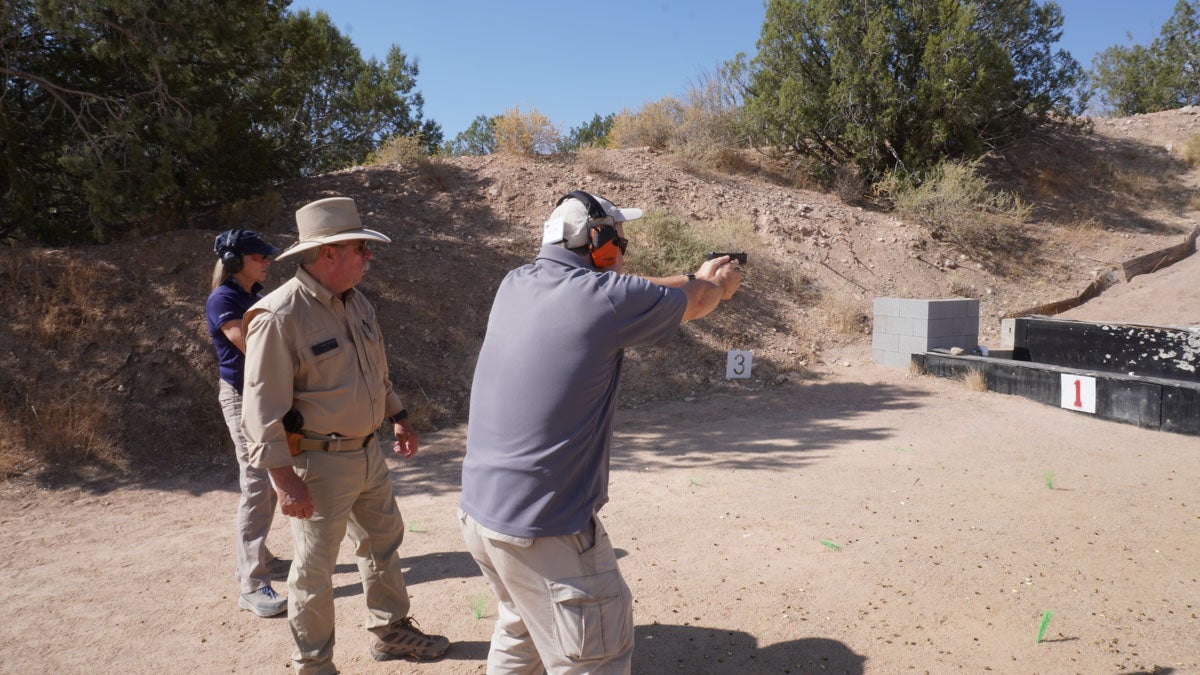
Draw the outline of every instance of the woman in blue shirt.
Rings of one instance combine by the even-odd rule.
[[[242,326],[242,316],[261,296],[271,259],[280,250],[265,242],[257,233],[249,230],[230,230],[217,235],[214,248],[219,257],[214,268],[212,291],[206,302],[207,325],[218,357],[220,380],[220,402],[234,446],[239,466],[240,498],[236,518],[237,568],[235,576],[240,582],[239,606],[261,616],[273,616],[287,611],[286,598],[275,593],[270,581],[287,579],[290,562],[279,559],[269,552],[266,543],[277,501],[267,470],[252,468],[241,430],[242,393],[245,362],[245,338]]]

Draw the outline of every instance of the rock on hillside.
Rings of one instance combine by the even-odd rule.
[[[0,472],[57,481],[176,472],[199,463],[229,462],[229,443],[216,400],[216,371],[202,312],[214,259],[210,245],[217,228],[253,226],[282,246],[294,241],[292,211],[310,200],[339,194],[356,198],[365,223],[394,239],[378,253],[363,287],[380,309],[393,378],[418,423],[427,429],[465,422],[472,369],[496,286],[508,270],[530,260],[538,247],[541,223],[560,195],[576,187],[602,194],[617,203],[671,214],[700,229],[735,223],[752,258],[742,292],[710,317],[685,327],[670,347],[632,352],[623,389],[623,406],[702,396],[719,389],[762,389],[791,380],[830,376],[822,364],[869,360],[870,304],[875,296],[980,298],[982,342],[996,342],[1000,316],[1079,292],[1095,275],[1135,255],[1176,243],[1195,218],[1195,172],[1175,157],[1184,139],[1200,130],[1187,109],[1123,123],[1097,120],[1095,135],[1055,134],[1035,139],[996,157],[988,167],[999,180],[1028,196],[1036,205],[1030,249],[1004,276],[885,212],[845,204],[830,194],[795,186],[784,170],[759,153],[746,153],[738,173],[699,171],[647,149],[592,151],[577,156],[529,159],[500,156],[456,158],[413,167],[386,165],[359,167],[293,182],[283,190],[283,210],[267,222],[232,223],[155,235],[105,246],[11,251],[0,266],[0,376],[4,431],[0,433]],[[755,368],[752,380],[723,380],[726,349],[753,349]],[[1155,127],[1182,128],[1171,150]],[[287,260],[272,269],[272,288],[292,272]],[[1131,188],[1147,167],[1157,172]]]

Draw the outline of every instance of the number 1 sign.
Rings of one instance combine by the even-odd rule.
[[[1061,407],[1095,414],[1096,398],[1096,380],[1092,377],[1063,373],[1061,377]]]

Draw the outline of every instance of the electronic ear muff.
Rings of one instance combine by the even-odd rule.
[[[243,257],[236,249],[237,244],[244,230],[236,229],[218,235],[215,247],[223,267],[230,274],[235,274],[243,268]]]
[[[558,201],[558,205],[571,198],[577,199],[587,207],[589,218],[587,229],[588,238],[587,243],[593,264],[598,269],[604,269],[616,265],[618,252],[622,252],[623,248],[620,244],[621,239],[612,219],[599,202],[591,194],[577,189],[565,195]]]

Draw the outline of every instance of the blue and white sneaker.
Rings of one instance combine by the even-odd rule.
[[[287,598],[276,593],[269,584],[253,592],[240,594],[239,603],[240,608],[249,610],[261,617],[271,617],[287,611]]]

